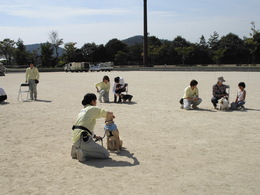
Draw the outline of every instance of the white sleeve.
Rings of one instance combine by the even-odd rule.
[[[116,83],[114,83],[113,88],[112,90],[115,95],[116,86]]]
[[[120,82],[119,82],[122,86],[121,87],[123,88],[125,84],[124,79],[120,77]]]

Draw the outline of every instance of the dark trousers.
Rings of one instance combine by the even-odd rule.
[[[114,96],[114,102],[118,101],[117,100],[117,95],[119,95],[119,101],[117,102],[121,102],[122,101],[121,98],[120,93],[121,95],[121,93],[126,91],[126,88],[124,87],[122,88],[120,88],[116,90],[115,91],[116,94]]]
[[[217,107],[218,100],[222,98],[214,97],[212,97],[211,101],[214,107]]]
[[[0,96],[0,103],[5,100],[7,99],[7,95],[2,95],[4,96]]]

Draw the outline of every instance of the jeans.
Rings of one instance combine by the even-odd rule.
[[[36,100],[37,98],[37,84],[36,84],[34,79],[29,79],[29,83],[28,81],[30,93],[30,98],[33,99],[33,95]]]
[[[196,107],[203,101],[201,100],[203,99],[199,98],[195,101],[184,99],[183,100],[183,108],[187,110],[189,110],[191,105],[194,107]]]
[[[245,101],[240,101],[236,103],[237,107],[243,106],[245,103]]]
[[[218,100],[222,98],[218,97],[220,98],[216,97],[212,97],[211,101],[214,107],[217,107]]]
[[[109,102],[109,93],[104,90],[100,90],[99,95],[99,101],[101,102],[102,101],[102,97],[103,97],[103,101],[106,103]]]

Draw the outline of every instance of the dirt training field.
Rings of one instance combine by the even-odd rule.
[[[259,88],[260,78],[260,72],[172,72],[132,71],[134,72],[84,73],[40,73],[40,82],[38,86],[38,101],[26,102],[17,102],[19,85],[25,81],[25,73],[12,73],[0,78],[0,87],[4,88],[8,96],[8,103],[0,105],[0,182],[1,194],[16,195],[40,194],[55,195],[74,194],[82,195],[89,194],[204,194],[242,194],[256,195],[260,193],[260,92]],[[124,150],[119,154],[111,153],[111,159],[105,160],[88,159],[84,164],[70,158],[71,140],[71,127],[82,107],[81,101],[85,93],[90,92],[96,93],[94,83],[101,81],[105,73],[110,77],[112,87],[114,77],[122,76],[129,85],[129,94],[134,95],[132,104],[98,103],[98,106],[114,113],[116,123],[123,141]],[[216,82],[218,76],[223,76],[231,88],[230,99],[234,101],[238,89],[237,85],[241,80],[246,83],[247,99],[244,111],[232,111],[222,112],[214,110],[210,101],[212,94],[212,87]],[[202,100],[199,110],[188,111],[180,109],[179,99],[183,96],[184,89],[192,79],[196,79]],[[104,119],[98,119],[95,130],[96,134],[103,135]],[[112,89],[110,95],[110,101],[113,101]]]

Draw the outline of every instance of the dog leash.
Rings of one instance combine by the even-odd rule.
[[[104,136],[96,139],[95,138],[95,142],[100,141],[101,141],[101,145],[103,146],[103,141],[104,137],[105,137],[106,133],[104,133]]]

